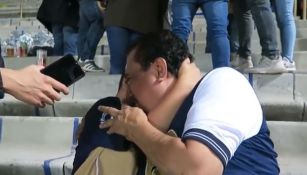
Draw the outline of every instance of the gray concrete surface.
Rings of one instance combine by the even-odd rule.
[[[271,136],[274,142],[275,148],[278,154],[278,161],[281,168],[281,175],[301,175],[306,174],[307,170],[306,164],[307,160],[307,150],[306,152],[307,144],[307,122],[268,122],[269,127]]]
[[[1,157],[0,162],[0,175],[31,175],[62,174],[63,166],[68,159],[73,159],[74,153],[74,145],[76,144],[76,140],[74,134],[77,128],[79,120],[78,118],[56,117],[47,117],[43,118],[39,117],[1,117],[2,124],[1,128],[0,153]]]
[[[74,92],[73,99],[98,99],[105,96],[116,95],[117,90],[120,77],[119,75],[103,75],[95,73],[87,73],[85,78],[84,78],[77,82],[74,86]]]
[[[269,125],[272,131],[272,137],[276,145],[276,149],[280,155],[278,159],[282,168],[281,174],[294,174],[292,175],[305,174],[307,170],[305,165],[307,156],[305,151],[307,140],[307,132],[306,122],[271,122],[274,121],[307,121],[307,33],[307,21],[296,20],[297,30],[297,35],[294,59],[296,62],[297,70],[294,74],[288,73],[277,75],[253,75],[253,86],[260,101],[266,118],[270,120]],[[70,95],[64,96],[62,101],[54,103],[54,111],[51,105],[38,110],[32,106],[22,103],[7,95],[4,100],[0,100],[0,116],[21,116],[26,119],[29,118],[36,120],[31,117],[36,115],[45,117],[37,117],[44,121],[44,119],[49,120],[49,116],[61,116],[70,119],[73,117],[82,117],[96,100],[100,98],[112,95],[116,93],[119,76],[111,76],[106,73],[87,73],[85,78],[70,87]],[[196,63],[204,73],[210,71],[212,67],[211,56],[204,53],[206,28],[203,18],[195,18],[193,25],[194,32],[191,33],[188,45],[192,52],[196,58]],[[10,168],[11,164],[4,164],[2,156],[1,145],[0,141],[0,174],[30,174],[39,174],[43,173],[40,161],[15,161],[12,167],[15,168]],[[0,39],[9,35],[11,31],[18,27],[22,28],[26,31],[36,31],[41,24],[33,18],[22,20],[16,18],[0,19]],[[58,174],[62,174],[62,168],[68,175],[72,167],[72,159],[70,157],[55,161],[49,162],[53,173]],[[109,69],[109,50],[105,35],[100,42],[99,46],[96,53],[100,55],[102,46],[106,55],[96,57],[96,62],[108,71]],[[28,58],[5,58],[6,65],[10,68],[21,68],[30,64],[36,64],[36,57]],[[252,39],[253,62],[257,63],[261,56],[261,48],[259,44],[259,38],[255,30]],[[37,154],[39,150],[29,149],[29,152],[23,150],[12,153],[12,158],[18,154],[25,155],[29,153]],[[34,124],[29,132],[45,131],[41,127],[37,128]],[[60,57],[48,57],[48,64]],[[0,4],[4,1],[14,3],[18,0],[2,0]],[[43,155],[58,155],[47,151]],[[10,132],[14,132],[13,129],[19,126],[12,126]],[[56,130],[47,133],[57,132],[61,130],[52,128]],[[12,8],[17,14],[16,7]],[[41,1],[39,0],[26,0],[29,1]],[[28,143],[24,140],[21,144]],[[43,121],[40,125],[45,126]],[[48,134],[44,136],[48,139]],[[55,128],[57,124],[53,123]]]
[[[79,121],[79,118],[60,117],[18,117],[9,116],[5,117],[0,117],[1,122],[0,143],[0,175],[44,175],[50,173],[50,175],[65,175],[70,174],[72,167],[74,152],[74,138],[73,134]],[[281,171],[281,175],[291,174],[292,175],[303,175],[307,170],[305,164],[307,160],[307,152],[305,151],[307,146],[307,122],[276,122],[269,121],[268,125],[272,139],[274,143],[275,149],[278,154],[278,160]]]
[[[289,73],[290,74],[270,75],[253,75],[253,86],[263,108],[265,115],[268,120],[279,120],[302,121],[305,113],[305,107],[306,98],[301,94],[305,94],[307,81],[305,76],[300,77],[302,80],[295,78],[295,74]],[[86,78],[79,81],[71,88],[71,95],[59,102],[55,103],[56,116],[83,116],[93,103],[99,99],[108,96],[113,96],[116,92],[118,83],[120,76],[116,75],[111,76],[109,75],[96,73],[86,74]],[[30,116],[34,114],[34,108],[17,101],[9,96],[0,102],[0,114],[5,115],[21,115]],[[44,116],[53,115],[53,109],[49,106],[40,110],[40,115]],[[293,82],[300,82],[301,89]]]

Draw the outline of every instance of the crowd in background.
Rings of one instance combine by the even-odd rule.
[[[147,33],[160,31],[164,29],[169,29],[185,42],[188,42],[189,35],[192,31],[192,20],[200,8],[206,20],[207,37],[206,35],[206,52],[210,52],[212,56],[212,62],[213,68],[230,66],[242,72],[261,73],[279,73],[295,71],[295,63],[293,59],[293,55],[296,35],[296,28],[293,14],[294,0],[207,0],[145,0],[108,1],[104,0],[44,0],[38,12],[38,18],[53,35],[55,40],[54,53],[58,55],[72,54],[78,56],[79,62],[85,71],[105,71],[97,66],[94,60],[97,45],[106,30],[110,54],[110,74],[121,74],[125,68],[127,52],[126,52],[130,45],[140,36]],[[260,62],[256,63],[252,60],[251,40],[254,29],[256,28],[260,39],[261,51],[261,57]],[[274,11],[280,32],[281,46],[278,46],[278,40],[275,19],[273,13]],[[301,2],[297,3],[301,6]]]

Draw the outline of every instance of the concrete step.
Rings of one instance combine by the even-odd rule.
[[[0,139],[0,153],[1,157],[0,162],[0,174],[7,175],[44,175],[48,174],[53,175],[66,175],[71,173],[74,154],[74,148],[76,143],[74,135],[80,118],[58,117],[18,117],[8,116],[6,117],[0,117]],[[278,160],[281,171],[281,174],[291,174],[295,175],[304,174],[307,170],[305,163],[307,160],[306,143],[307,137],[307,122],[278,122],[268,121],[271,136],[278,154]]]
[[[19,69],[24,67],[28,65],[35,64],[37,63],[37,58],[35,57],[23,57],[19,58],[13,57],[7,57],[5,58],[4,58],[6,66],[6,67],[14,69]],[[211,54],[207,54],[198,52],[193,54],[194,55],[196,64],[197,64],[201,71],[206,72],[210,71],[212,68],[212,63]],[[306,60],[307,55],[307,51],[297,51],[295,52],[294,53],[294,58],[293,58],[296,63],[297,70],[295,71],[298,73],[307,73],[307,58]],[[96,55],[95,57],[95,61],[98,66],[103,68],[107,71],[102,74],[106,74],[109,72],[110,64],[110,55]],[[254,52],[252,55],[253,62],[256,66],[259,61],[261,57],[261,56],[260,52]],[[54,57],[50,55],[47,59],[47,65],[60,58],[59,56]],[[99,49],[97,49],[97,52],[99,52]]]
[[[295,20],[296,28],[307,28],[307,21],[305,20]]]
[[[0,153],[1,157],[0,162],[0,174],[7,175],[31,175],[62,174],[63,170],[63,165],[68,161],[74,159],[74,149],[77,143],[75,135],[79,122],[79,118],[59,117],[0,117]]]
[[[263,108],[265,115],[268,120],[272,120],[307,121],[307,113],[306,109],[307,97],[307,91],[306,87],[307,83],[307,74],[297,73],[285,73],[283,74],[270,75],[250,74],[245,74],[246,78],[251,82]],[[113,96],[117,92],[120,75],[110,75],[98,73],[87,73],[85,77],[70,87],[70,95],[63,97],[62,101],[54,103],[54,111],[51,105],[39,110],[39,112],[35,111],[35,108],[25,104],[16,100],[10,95],[6,95],[4,100],[0,101],[0,114],[5,115],[21,115],[28,116],[35,115],[48,116],[52,115],[61,116],[83,116],[93,103],[99,99],[108,96]]]
[[[278,162],[281,170],[280,175],[303,175],[307,171],[307,167],[304,165],[307,160],[307,154],[306,150],[307,144],[307,122],[273,122],[271,121],[267,123],[270,130],[270,135],[274,143],[275,148],[278,154]]]
[[[196,58],[195,61],[199,68],[204,72],[206,72],[212,69],[212,63],[211,54],[197,53],[195,53],[194,56]],[[306,60],[307,55],[307,51],[297,51],[293,53],[295,54],[294,55],[293,59],[296,63],[296,72],[299,73],[307,73],[307,68],[306,70],[307,64],[307,58]],[[256,65],[257,65],[262,57],[260,53],[259,52],[257,53],[253,53],[252,56],[252,60],[255,66]]]
[[[194,41],[189,41],[188,44],[189,47],[191,52],[194,54],[201,54],[205,53],[206,43],[205,41],[200,41],[192,42]],[[297,38],[296,41],[294,51],[307,51],[307,38]],[[257,53],[261,52],[262,48],[261,48],[259,40],[252,40],[251,43],[251,48],[252,52]],[[278,42],[278,47],[280,51],[281,44],[279,39]]]

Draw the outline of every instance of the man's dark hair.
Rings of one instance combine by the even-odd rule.
[[[167,30],[162,31],[157,33],[152,33],[146,34],[142,36],[128,48],[128,53],[135,49],[135,61],[139,63],[145,72],[155,60],[156,58],[161,57],[165,59],[168,67],[168,72],[169,72],[177,77],[178,73],[180,67],[182,62],[188,57],[192,63],[194,58],[190,52],[186,44],[181,39],[176,36],[171,32]]]

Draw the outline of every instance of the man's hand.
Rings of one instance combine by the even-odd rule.
[[[103,112],[108,114],[112,116],[112,119],[110,119],[100,124],[100,128],[109,128],[108,132],[109,134],[116,133],[125,137],[129,140],[131,140],[133,132],[137,132],[140,127],[144,126],[144,123],[148,123],[147,117],[143,110],[137,107],[123,106],[121,110],[119,110],[115,108],[103,106],[100,106],[98,109]]]
[[[62,93],[67,94],[70,92],[66,86],[50,77],[43,74],[39,71],[44,67],[42,66],[32,65],[20,70],[16,70],[4,69],[1,70],[3,81],[3,86],[6,92],[10,94],[16,98],[27,103],[32,104],[36,106],[43,107],[47,104],[53,104],[55,100],[58,101],[61,99],[59,92],[64,92]]]

